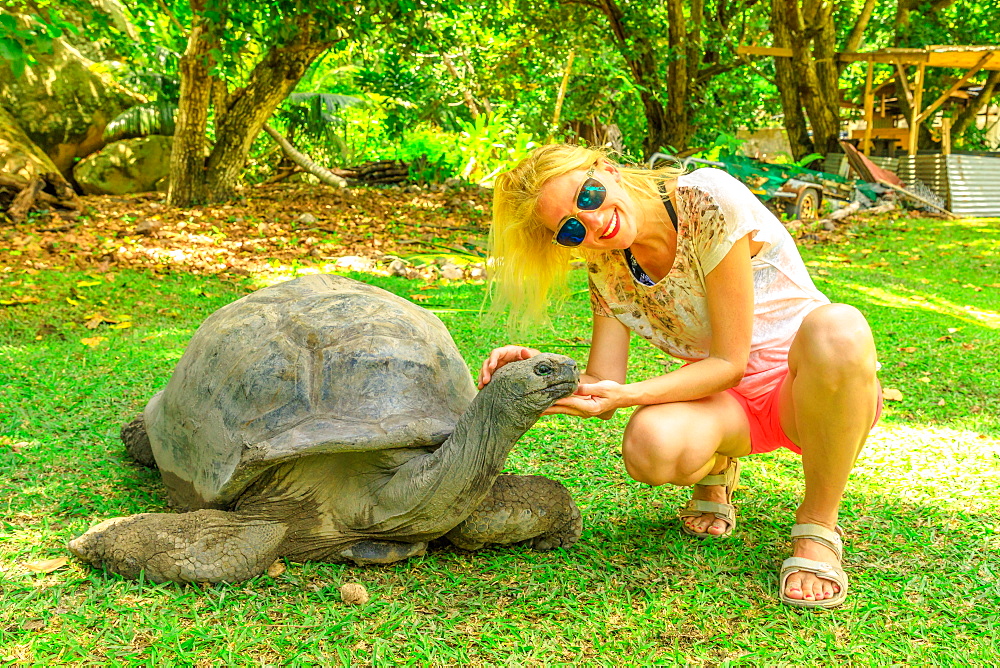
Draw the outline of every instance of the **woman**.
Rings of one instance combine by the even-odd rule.
[[[590,357],[577,394],[559,401],[549,412],[607,419],[619,408],[636,407],[624,432],[622,451],[628,475],[649,485],[694,485],[692,499],[680,512],[683,532],[699,538],[729,536],[736,524],[732,495],[738,485],[741,457],[782,447],[801,453],[806,489],[792,529],[793,555],[782,564],[779,596],[790,605],[831,608],[843,603],[848,587],[837,524],[839,506],[850,471],[882,407],[873,334],[860,312],[847,305],[833,304],[815,288],[788,232],[746,187],[719,169],[701,169],[686,175],[675,169],[645,170],[620,166],[599,151],[573,145],[542,146],[496,182],[491,237],[494,298],[498,307],[510,307],[513,322],[544,318],[547,297],[563,281],[573,248],[588,262],[593,321]],[[689,364],[661,376],[625,384],[630,332]],[[512,345],[495,349],[483,364],[478,381],[482,388],[501,365],[537,354],[538,350]]]

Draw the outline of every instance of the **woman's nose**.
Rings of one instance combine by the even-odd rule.
[[[600,226],[602,222],[602,214],[597,210],[582,210],[577,215],[578,219],[588,227],[593,228]]]

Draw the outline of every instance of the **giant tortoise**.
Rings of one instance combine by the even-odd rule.
[[[165,389],[150,399],[143,413],[121,430],[128,451],[136,460],[159,468],[171,505],[182,513],[148,513],[106,520],[71,542],[70,550],[86,562],[130,578],[185,582],[239,581],[260,574],[277,558],[365,564],[388,563],[424,553],[429,540],[444,536],[462,549],[522,542],[540,549],[572,545],[581,533],[581,516],[564,486],[541,476],[499,475],[511,447],[549,405],[576,390],[579,374],[572,359],[547,353],[500,368],[489,385],[477,395],[468,370],[443,323],[430,312],[381,289],[339,276],[309,276],[262,289],[216,311],[196,331]]]

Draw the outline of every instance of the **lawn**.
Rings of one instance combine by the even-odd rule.
[[[650,488],[626,477],[617,446],[627,415],[589,423],[558,415],[541,420],[514,449],[506,470],[548,475],[568,485],[584,515],[583,537],[574,548],[543,553],[517,548],[466,552],[443,546],[400,564],[366,568],[310,563],[235,585],[187,586],[125,581],[70,561],[49,573],[43,562],[68,556],[65,544],[100,519],[167,508],[158,475],[130,463],[117,432],[164,383],[194,330],[209,313],[271,279],[263,275],[236,279],[130,270],[102,273],[52,269],[0,273],[0,589],[0,665],[552,664],[837,665],[996,665],[1000,635],[1000,219],[945,221],[900,216],[855,229],[838,243],[802,248],[819,289],[864,311],[877,335],[884,387],[896,391],[857,466],[842,509],[851,591],[847,605],[835,611],[802,611],[777,603],[777,566],[791,552],[787,534],[802,486],[797,459],[788,452],[750,458],[737,498],[740,525],[726,542],[701,542],[681,534],[674,512],[691,493],[685,489]],[[484,287],[473,282],[438,283],[354,274],[432,309],[445,321],[471,367],[506,337],[479,313]],[[520,342],[585,360],[588,310],[583,272],[575,272],[574,291],[555,318],[556,328],[533,333]],[[664,355],[637,341],[630,373],[638,379],[673,366]],[[339,586],[347,582],[362,582],[372,596],[367,604],[353,607],[340,601]]]

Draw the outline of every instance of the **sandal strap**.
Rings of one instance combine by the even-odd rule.
[[[833,608],[839,606],[845,601],[849,586],[847,574],[841,568],[829,563],[800,557],[789,557],[782,562],[779,579],[779,596],[783,602],[792,606],[814,608]],[[813,573],[818,577],[835,583],[840,587],[840,591],[831,598],[820,601],[812,601],[804,599],[793,599],[784,594],[788,578],[796,572],[806,572]]]
[[[838,560],[843,560],[843,544],[838,526],[836,532],[818,524],[795,524],[791,530],[791,535],[792,539],[803,538],[809,539],[814,541],[833,551],[837,556]]]
[[[731,525],[735,525],[735,506],[727,504],[712,501],[691,499],[678,513],[678,517],[695,517],[700,516],[706,513],[712,513],[718,518],[725,521]]]
[[[730,496],[738,483],[739,477],[739,471],[741,464],[737,458],[730,458],[730,462],[726,469],[716,474],[711,474],[707,475],[694,484],[697,486],[725,486]]]

